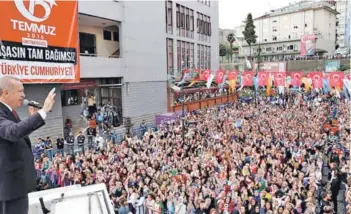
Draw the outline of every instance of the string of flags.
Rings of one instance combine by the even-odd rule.
[[[313,88],[318,89],[322,89],[325,91],[330,91],[332,87],[336,89],[340,92],[342,90],[347,90],[350,94],[351,84],[351,74],[342,72],[341,71],[337,72],[324,73],[319,71],[314,71],[307,73],[302,71],[286,72],[276,72],[258,71],[256,77],[256,72],[252,71],[246,71],[242,72],[233,70],[219,70],[214,73],[211,70],[189,69],[183,71],[183,75],[182,79],[178,84],[178,86],[183,84],[187,81],[191,82],[189,86],[193,85],[197,82],[205,80],[207,88],[210,88],[213,81],[217,84],[219,88],[223,88],[226,82],[228,84],[230,93],[236,91],[237,84],[240,84],[239,91],[244,87],[250,87],[254,86],[255,90],[262,86],[266,88],[268,95],[273,86],[277,87],[280,90],[284,90],[285,87],[299,87],[303,85],[307,91]]]

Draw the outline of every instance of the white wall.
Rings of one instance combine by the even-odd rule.
[[[78,3],[78,7],[79,13],[81,13],[98,17],[100,17],[116,21],[122,21],[123,14],[123,10],[122,3],[111,0],[107,0],[101,1],[95,0],[97,1],[79,1]]]
[[[105,30],[101,27],[95,27],[89,26],[79,25],[79,32],[89,33],[90,34],[94,34],[96,38],[96,51],[98,56],[104,57],[108,57],[118,50],[119,46],[119,42],[114,41],[104,40],[103,35],[103,30]]]
[[[122,46],[121,50],[123,51],[121,54],[123,59],[125,72],[124,73],[124,81],[127,82],[154,81],[167,81],[166,60],[166,52],[165,9],[165,1],[124,1],[124,15],[122,25],[122,30],[120,29],[121,40]]]
[[[80,56],[81,70],[81,78],[90,78],[111,77],[122,77],[125,75],[123,67],[122,68],[123,63],[123,59],[119,58],[97,57],[84,56]]]

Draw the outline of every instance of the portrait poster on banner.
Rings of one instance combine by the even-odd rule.
[[[300,55],[303,56],[313,56],[315,54],[316,44],[316,36],[313,34],[306,34],[308,35],[304,35],[301,37],[300,48]]]
[[[36,1],[34,0],[7,0],[5,1],[0,1],[0,6],[1,10],[0,17],[0,76],[12,76],[18,78],[25,83],[77,83],[80,79],[78,25],[78,0],[67,1],[49,0]]]

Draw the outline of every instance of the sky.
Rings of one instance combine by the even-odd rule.
[[[244,21],[247,15],[247,14],[251,12],[254,18],[265,14],[265,12],[269,12],[270,10],[275,9],[289,5],[289,3],[297,1],[291,0],[219,0],[219,27],[223,29],[231,29],[244,23],[241,22]]]

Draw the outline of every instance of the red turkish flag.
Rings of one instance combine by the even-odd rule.
[[[302,84],[302,80],[304,73],[305,72],[300,71],[298,72],[292,72],[290,73],[291,79],[291,85],[297,87],[298,87]]]
[[[200,80],[205,81],[207,81],[210,76],[211,72],[211,70],[205,70],[201,72],[200,75]]]
[[[277,86],[285,86],[285,81],[286,73],[284,72],[273,72],[274,76],[274,85]]]
[[[227,79],[230,80],[232,80],[236,78],[238,74],[238,72],[236,71],[229,71],[228,76],[227,74]]]
[[[216,74],[216,83],[219,84],[217,83],[222,83],[223,81],[224,76],[226,72],[225,70],[218,70]]]
[[[319,89],[323,87],[323,73],[321,72],[312,72],[311,71],[310,76],[312,80],[312,84],[313,88],[319,88]]]
[[[258,73],[258,85],[261,86],[266,86],[268,81],[269,75],[270,75],[269,72],[261,71],[259,72]]]
[[[344,74],[343,72],[331,72],[329,78],[329,82],[331,87],[340,87],[340,82],[343,82]]]
[[[243,74],[243,85],[246,86],[252,86],[253,84],[253,77],[255,76],[255,72],[253,72],[245,71]]]

